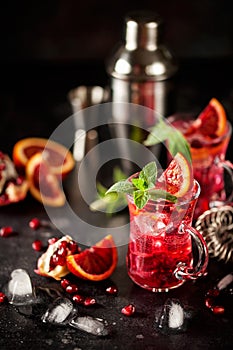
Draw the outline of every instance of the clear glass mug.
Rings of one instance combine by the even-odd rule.
[[[193,116],[185,114],[176,114],[168,118],[168,121],[176,128],[183,133],[190,145],[193,167],[193,176],[199,183],[201,187],[201,193],[196,206],[194,217],[196,219],[205,211],[212,207],[220,205],[224,203],[231,202],[233,197],[233,164],[229,161],[225,159],[227,149],[232,131],[231,125],[228,121],[226,132],[222,136],[214,138],[206,138],[190,133],[186,136],[186,132],[190,124],[193,120]],[[230,180],[230,190],[228,194],[226,194],[224,180],[224,170],[226,171]]]
[[[194,210],[200,191],[200,186],[195,179],[193,188],[189,195],[180,199],[177,203],[173,203],[163,200],[149,201],[142,209],[138,209],[135,205],[131,196],[128,196],[128,205],[130,217],[130,234],[127,257],[127,266],[129,277],[137,284],[143,288],[155,292],[167,291],[183,284],[186,280],[195,279],[204,274],[208,263],[208,252],[206,244],[201,234],[191,226],[193,217]],[[194,267],[194,261],[192,249],[192,240],[196,243],[198,254],[197,262]]]

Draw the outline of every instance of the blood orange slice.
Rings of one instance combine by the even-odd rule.
[[[181,153],[177,153],[170,163],[167,168],[162,174],[159,178],[157,182],[156,187],[164,189],[171,194],[177,197],[181,197],[185,195],[189,191],[193,184],[193,177],[192,170],[191,166],[189,162]]]
[[[108,235],[101,240],[90,248],[85,250],[79,254],[71,255],[67,256],[67,266],[70,272],[82,279],[94,281],[100,281],[105,279],[109,277],[113,272],[117,264],[117,249],[115,245],[114,241],[111,235]]]
[[[227,126],[227,119],[224,107],[223,106],[216,98],[212,98],[209,103],[199,115],[191,127],[193,133],[194,129],[203,135],[208,137],[215,138],[220,136],[224,134]]]
[[[42,153],[37,153],[28,160],[26,167],[26,176],[28,180],[29,185],[29,189],[32,195],[39,201],[45,205],[58,207],[59,206],[63,206],[65,203],[65,197],[64,193],[61,188],[57,176],[52,173],[48,162],[43,159]]]
[[[70,151],[64,146],[54,141],[49,140],[42,138],[26,138],[19,141],[14,145],[13,150],[13,160],[17,168],[21,169],[25,168],[28,161],[33,155],[37,153],[42,153],[44,150],[44,155],[46,159],[50,166],[51,172],[57,175],[62,175],[62,177],[67,174],[73,169],[74,165],[74,160],[72,155]]]

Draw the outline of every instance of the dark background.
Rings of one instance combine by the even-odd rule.
[[[156,11],[164,20],[164,41],[172,51],[179,63],[179,69],[175,83],[174,111],[191,111],[198,113],[212,97],[218,98],[227,110],[229,120],[233,120],[233,14],[230,0],[207,0],[189,1],[185,0],[135,1],[127,3],[122,0],[115,1],[73,0],[51,0],[17,1],[1,2],[0,11],[0,119],[2,123],[0,130],[0,149],[6,150],[11,148],[18,138],[30,136],[40,136],[49,137],[54,128],[71,113],[67,99],[67,92],[78,85],[99,85],[104,86],[109,84],[109,78],[106,73],[105,61],[122,37],[124,18],[127,12],[140,9]]]
[[[231,1],[221,0],[202,0],[192,1],[182,0],[138,1],[128,2],[124,0],[110,1],[103,0],[99,1],[89,0],[84,1],[70,0],[53,0],[47,1],[40,0],[27,1],[5,1],[1,6],[1,14],[0,18],[1,26],[1,61],[39,60],[57,62],[68,62],[88,60],[93,61],[103,61],[116,43],[120,41],[124,15],[129,11],[137,9],[144,9],[156,11],[161,15],[165,23],[165,39],[178,58],[188,58],[233,57],[233,33]]]

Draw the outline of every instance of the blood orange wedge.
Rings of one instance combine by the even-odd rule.
[[[115,245],[114,241],[111,235],[108,235],[101,240],[90,248],[85,250],[79,254],[71,255],[67,256],[67,267],[71,273],[82,279],[94,281],[100,281],[108,278],[113,272],[117,264],[117,249]]]
[[[39,201],[45,205],[58,207],[59,206],[63,206],[65,203],[65,197],[64,193],[61,188],[57,176],[52,173],[48,162],[43,159],[42,153],[37,153],[28,160],[26,167],[26,175],[29,185],[29,189],[32,195]]]
[[[63,178],[67,174],[73,169],[74,165],[74,160],[72,155],[70,151],[64,146],[54,141],[49,140],[42,138],[26,138],[19,141],[14,145],[13,150],[13,160],[17,168],[21,169],[25,168],[28,161],[33,155],[37,153],[42,153],[44,150],[44,155],[51,168],[51,172],[57,175],[62,175]]]
[[[185,195],[189,191],[193,184],[193,177],[192,170],[191,166],[189,162],[181,153],[177,153],[170,163],[167,168],[162,174],[159,178],[157,182],[156,187],[164,189],[171,194],[177,197],[181,197]]]
[[[198,117],[191,126],[187,133],[188,134],[195,132],[198,132],[203,135],[211,138],[215,138],[220,136],[224,134],[227,126],[227,119],[224,107],[222,105],[216,98],[212,98],[209,103],[199,115]]]

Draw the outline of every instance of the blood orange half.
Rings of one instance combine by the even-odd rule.
[[[70,151],[64,146],[54,141],[49,140],[42,138],[27,138],[19,140],[14,146],[13,149],[13,160],[15,164],[18,169],[25,169],[27,163],[30,158],[37,153],[42,153],[44,150],[44,156],[49,164],[51,169],[51,172],[57,175],[62,175],[62,177],[67,174],[73,169],[74,165],[74,160]]]
[[[177,153],[170,163],[167,168],[162,174],[159,178],[157,182],[156,187],[162,188],[171,194],[177,197],[181,197],[185,195],[189,191],[193,184],[193,177],[192,170],[191,166],[189,162],[181,153]]]
[[[41,153],[37,153],[28,160],[26,167],[26,175],[29,185],[29,189],[32,195],[39,201],[45,205],[58,207],[59,206],[63,206],[65,203],[65,197],[64,193],[61,188],[57,176],[52,173],[49,164],[43,158]]]
[[[113,272],[117,264],[117,249],[115,245],[114,241],[111,235],[108,235],[101,240],[90,248],[85,250],[79,254],[71,255],[67,256],[67,266],[70,272],[82,279],[94,281],[100,281],[105,279],[109,277]]]
[[[192,126],[193,127],[200,133],[205,136],[212,137],[210,138],[215,138],[220,136],[224,134],[227,126],[227,119],[224,107],[223,106],[216,98],[212,98],[209,103],[199,115],[197,119],[195,121]]]

